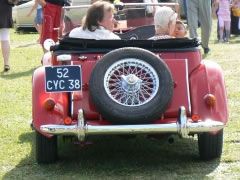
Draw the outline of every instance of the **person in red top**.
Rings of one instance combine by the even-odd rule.
[[[67,0],[38,0],[41,5],[42,5],[43,9],[43,21],[41,38],[40,43],[41,44],[43,45],[44,41],[49,38],[52,39],[56,42],[58,37],[58,31],[54,28],[58,28],[60,25],[61,11],[61,7],[70,5],[70,2]]]

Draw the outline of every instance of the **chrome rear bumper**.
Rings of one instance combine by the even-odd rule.
[[[79,110],[78,119],[78,124],[69,126],[65,125],[52,125],[50,124],[41,126],[40,129],[42,132],[47,133],[54,135],[76,135],[80,141],[83,141],[87,135],[92,135],[115,134],[146,134],[169,133],[175,133],[179,134],[182,138],[188,137],[189,134],[194,134],[204,132],[218,131],[224,128],[224,123],[218,121],[208,120],[200,122],[188,122],[186,114],[186,111],[184,107],[180,107],[179,113],[179,117],[177,123],[159,124],[155,124],[133,125],[91,125],[85,124],[83,113],[82,109]]]

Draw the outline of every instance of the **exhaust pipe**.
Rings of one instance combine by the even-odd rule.
[[[175,140],[173,136],[169,136],[167,140],[169,144],[173,144]]]

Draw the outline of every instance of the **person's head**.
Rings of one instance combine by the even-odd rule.
[[[107,29],[111,31],[113,30],[115,21],[113,13],[114,13],[114,5],[108,2],[104,1],[97,1],[90,6],[87,12],[87,14],[83,22],[83,29],[87,29],[90,31],[94,31],[100,26],[102,26]]]
[[[161,7],[159,7],[156,12],[154,16],[155,32],[157,36],[159,34],[164,35],[168,35],[172,36],[174,33],[177,16],[177,13],[174,12],[172,8],[165,6]]]
[[[185,37],[187,33],[187,29],[185,25],[182,21],[178,20],[176,22],[174,36],[177,38],[181,38]]]

